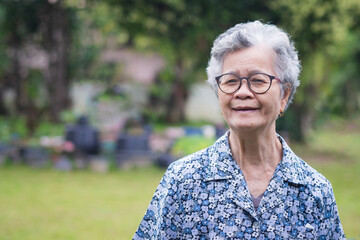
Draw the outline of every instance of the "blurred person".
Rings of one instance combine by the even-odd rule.
[[[67,143],[72,143],[74,147],[74,151],[75,157],[80,157],[86,159],[90,156],[99,154],[100,150],[100,143],[98,130],[89,124],[88,118],[85,116],[80,116],[77,120],[76,124],[68,128],[65,135],[65,139]]]
[[[217,37],[213,45],[207,69],[208,81],[216,91],[224,118],[230,129],[210,147],[190,155],[171,164],[163,177],[135,234],[133,239],[345,239],[331,184],[326,178],[307,164],[294,153],[281,136],[276,133],[275,124],[277,118],[282,116],[293,98],[299,83],[300,64],[296,50],[288,34],[276,26],[255,21],[236,25]]]

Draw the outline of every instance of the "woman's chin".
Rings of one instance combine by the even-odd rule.
[[[261,128],[262,126],[263,125],[258,122],[236,122],[238,123],[230,124],[229,123],[230,129],[231,129],[235,131],[239,131],[246,132],[257,130]]]

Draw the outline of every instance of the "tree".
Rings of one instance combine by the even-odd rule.
[[[5,73],[7,68],[9,67],[9,61],[8,57],[4,54],[0,54],[0,111],[0,115],[6,115],[8,111],[7,110],[4,103],[4,92],[6,88],[6,84],[4,78],[1,78]],[[4,34],[0,34],[0,52],[3,53],[6,51],[6,47],[4,39]],[[4,16],[5,11],[4,7],[0,5],[0,22],[4,22]]]
[[[356,101],[359,86],[357,79],[353,76],[358,76],[360,71],[353,67],[358,61],[356,59],[359,54],[359,43],[353,40],[356,35],[355,31],[359,32],[359,27],[360,2],[353,0],[346,1],[336,0],[318,0],[290,1],[276,0],[269,4],[270,8],[277,13],[280,19],[280,26],[287,30],[293,38],[299,53],[303,68],[301,76],[301,83],[294,103],[289,112],[290,118],[285,118],[286,124],[292,128],[292,135],[295,140],[304,141],[308,131],[313,127],[315,117],[323,110],[330,109],[337,104],[328,100],[343,99],[344,107],[341,114],[345,113],[347,109],[355,110],[359,106],[348,106]]]
[[[59,121],[59,115],[60,111],[67,107],[69,103],[68,95],[69,89],[68,62],[68,52],[70,48],[72,11],[63,1],[31,0],[21,1],[5,0],[0,3],[0,9],[2,9],[3,16],[0,20],[0,28],[3,35],[0,41],[7,46],[7,54],[6,59],[9,63],[9,68],[1,72],[1,84],[6,88],[14,89],[16,93],[16,108],[17,114],[26,116],[28,128],[34,130],[38,121],[39,116],[46,112],[50,119],[55,122]],[[38,99],[43,89],[44,92],[40,107]],[[44,61],[39,63],[41,57]]]
[[[49,56],[48,66],[44,73],[44,79],[49,97],[49,112],[50,120],[54,122],[59,121],[59,113],[68,107],[70,102],[69,99],[69,88],[70,78],[68,74],[68,67],[69,61],[68,57],[71,37],[70,22],[69,24],[70,16],[69,10],[63,4],[61,1],[57,1],[52,4],[48,3],[44,3],[40,11],[39,12],[41,25],[40,26],[40,32],[43,37],[42,45]]]

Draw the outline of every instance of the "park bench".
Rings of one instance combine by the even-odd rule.
[[[116,163],[118,167],[123,167],[126,165],[145,165],[151,162],[154,155],[149,145],[149,141],[152,131],[151,126],[141,126],[141,127],[126,129],[120,134],[116,141],[115,153],[115,157]]]
[[[49,162],[49,157],[50,157],[48,152],[45,148],[39,147],[24,147],[20,149],[20,154],[23,161],[26,164],[33,167],[42,167],[46,166]]]

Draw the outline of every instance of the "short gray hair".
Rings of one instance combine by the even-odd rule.
[[[218,87],[216,82],[215,77],[221,75],[222,73],[223,60],[227,53],[246,48],[258,45],[265,45],[270,47],[275,53],[275,64],[274,69],[278,77],[282,80],[281,89],[284,94],[284,89],[288,84],[291,89],[289,100],[285,108],[285,110],[292,101],[297,88],[300,84],[299,77],[301,66],[298,58],[298,54],[290,37],[286,32],[272,24],[264,24],[259,21],[251,22],[238,24],[224,32],[215,39],[211,52],[211,57],[208,63],[207,72],[208,82],[217,94]]]

